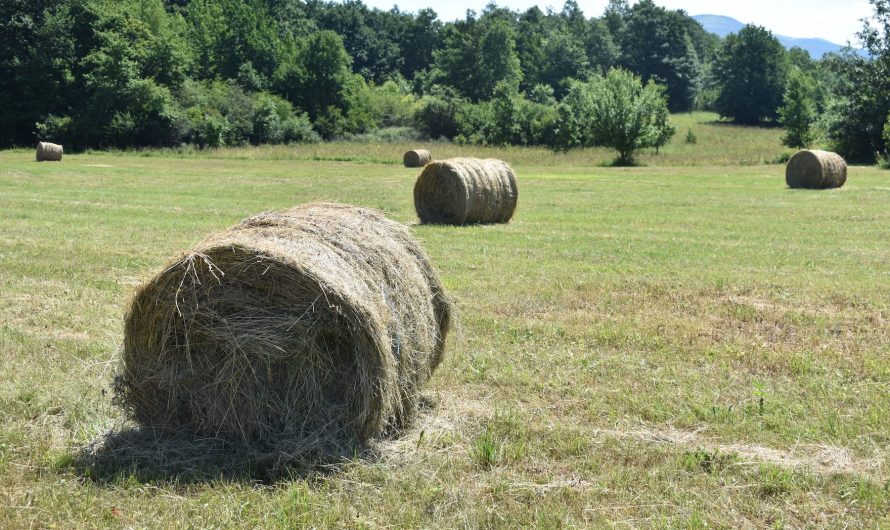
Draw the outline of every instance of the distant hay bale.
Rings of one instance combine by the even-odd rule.
[[[403,157],[403,162],[405,167],[412,168],[422,167],[432,161],[432,155],[428,150],[420,149],[410,150],[405,153]]]
[[[213,234],[170,264],[137,292],[125,320],[125,337],[115,385],[116,399],[140,425],[197,433],[261,446],[299,442],[308,448],[343,447],[386,433],[409,422],[416,409],[419,390],[440,362],[453,311],[429,259],[405,226],[386,219],[380,212],[347,205],[314,203],[283,211],[258,214],[225,231]]]
[[[61,161],[63,154],[63,146],[56,144],[45,142],[39,142],[36,151],[36,159],[38,162],[43,161]]]
[[[794,154],[788,162],[786,168],[786,182],[790,188],[808,188],[815,189],[838,188],[844,185],[847,177],[847,165],[843,158],[836,153],[818,150],[802,150]]]
[[[507,163],[494,159],[456,158],[428,163],[414,184],[414,201],[417,214],[423,223],[457,224],[488,223],[506,223],[511,219],[517,205],[518,191],[515,174]]]

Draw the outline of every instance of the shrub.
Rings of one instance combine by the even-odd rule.
[[[421,133],[430,138],[443,138],[452,139],[458,134],[458,122],[457,115],[464,102],[453,89],[438,86],[435,90],[421,99],[414,114],[414,120],[415,126]]]

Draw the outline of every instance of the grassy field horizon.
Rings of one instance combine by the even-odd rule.
[[[600,148],[562,155],[534,149],[437,146],[436,158],[458,154],[500,157],[514,165],[520,186],[519,208],[509,225],[455,227],[418,225],[410,194],[418,171],[394,165],[406,144],[336,144],[240,148],[205,152],[149,151],[66,155],[61,163],[36,163],[30,150],[0,151],[0,482],[0,526],[7,528],[224,528],[582,528],[880,528],[890,526],[890,175],[873,167],[850,167],[847,185],[834,191],[790,190],[785,185],[778,129],[730,129],[705,115],[679,116],[677,138],[659,154],[643,154],[640,167],[603,167],[614,155]],[[152,477],[126,466],[99,477],[76,464],[80,453],[124,421],[110,400],[110,377],[123,334],[123,314],[135,289],[199,239],[260,211],[284,208],[316,199],[375,207],[410,227],[432,259],[456,305],[461,323],[425,394],[431,404],[410,430],[374,446],[376,456],[355,459],[330,471],[264,481],[249,477],[167,475]],[[696,144],[685,143],[686,129],[694,130]]]
[[[560,152],[544,147],[459,145],[443,140],[381,142],[349,140],[303,144],[251,146],[198,149],[193,147],[132,149],[122,150],[88,150],[78,154],[169,158],[232,159],[266,161],[286,161],[347,162],[402,165],[402,153],[418,146],[429,148],[437,159],[466,156],[509,160],[512,164],[554,167],[610,167],[617,156],[615,151],[606,147],[577,149],[566,152]],[[692,112],[671,115],[671,121],[677,132],[661,150],[647,149],[639,151],[636,162],[638,166],[744,166],[781,163],[795,151],[780,144],[783,129],[774,127],[758,127],[742,126],[721,120],[718,114],[710,112]],[[10,150],[17,153],[27,153],[33,151],[31,147]]]

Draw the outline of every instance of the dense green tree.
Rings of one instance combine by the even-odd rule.
[[[609,0],[603,16],[603,20],[610,33],[614,39],[622,39],[626,23],[626,19],[630,13],[630,6],[627,0]]]
[[[364,86],[352,73],[350,66],[351,60],[344,47],[341,37],[332,31],[317,31],[295,43],[295,60],[284,63],[277,73],[274,85],[276,91],[297,107],[307,113],[321,135],[327,138],[366,127],[367,119],[358,117],[365,111],[356,107],[356,98],[360,96]]]
[[[271,79],[286,51],[274,21],[270,15],[264,0],[192,0],[188,7],[188,19],[191,25],[191,40],[197,54],[197,62],[200,66],[200,71],[196,73],[198,78],[211,79],[216,77],[224,79],[236,79],[243,64],[248,63],[265,79]]]
[[[491,17],[485,20],[477,20],[470,17],[465,21],[446,27],[444,34],[443,48],[434,52],[434,80],[457,89],[464,96],[474,101],[491,99],[497,84],[503,81],[517,85],[521,82],[522,72],[516,49],[514,31],[507,21]]]
[[[403,60],[401,73],[407,79],[413,79],[418,72],[429,68],[433,61],[433,53],[439,46],[439,37],[443,24],[432,9],[427,8],[419,11],[415,17],[406,16],[402,19],[404,24],[402,30],[399,34],[399,43]]]
[[[456,90],[450,87],[437,85],[426,95],[420,101],[415,116],[415,123],[418,130],[426,136],[433,139],[445,138],[452,139],[458,134],[458,128],[457,115],[460,109],[465,103]]]
[[[870,0],[875,14],[864,25],[859,37],[871,57],[865,58],[850,51],[840,54],[834,54],[823,59],[828,76],[829,91],[822,120],[832,147],[849,160],[860,162],[872,162],[878,153],[885,154],[889,149],[883,134],[885,123],[890,110],[890,0]]]
[[[815,90],[815,84],[811,77],[799,68],[793,67],[789,74],[783,98],[783,103],[779,110],[779,121],[787,130],[782,140],[785,145],[795,148],[801,148],[808,147],[813,140],[813,123],[816,117],[816,107],[814,98]]]
[[[675,132],[675,128],[668,123],[669,113],[663,87],[650,81],[644,85],[639,76],[620,69],[612,69],[604,76],[594,76],[587,83],[575,82],[560,106],[559,117],[559,147],[569,148],[597,145],[612,147],[618,151],[617,165],[625,165],[633,163],[635,153],[642,148],[656,148],[665,144]]]
[[[383,82],[393,73],[400,71],[404,62],[399,45],[391,32],[400,31],[400,25],[387,25],[389,17],[398,18],[399,12],[389,13],[369,9],[359,0],[348,0],[342,3],[323,4],[317,1],[310,3],[313,8],[310,12],[320,29],[330,30],[341,36],[346,50],[352,59],[354,71],[369,80]]]
[[[620,64],[627,69],[641,76],[644,81],[652,80],[658,83],[666,85],[669,104],[672,111],[686,111],[691,109],[696,95],[699,78],[699,60],[688,31],[687,17],[684,12],[667,10],[654,4],[653,0],[642,0],[628,11],[625,19],[620,41],[622,50]]]
[[[569,79],[584,79],[589,71],[589,64],[586,51],[578,44],[576,40],[566,33],[554,32],[544,41],[542,49],[544,62],[538,77],[538,83],[547,84],[555,89],[557,96],[564,95]]]
[[[559,11],[532,8],[522,13],[491,4],[457,22],[442,23],[430,8],[413,13],[369,8],[357,0],[58,0],[8,0],[0,3],[0,101],[15,101],[0,113],[0,146],[30,144],[37,139],[56,139],[74,148],[96,146],[167,145],[190,142],[203,147],[244,143],[302,141],[314,137],[310,125],[326,138],[370,131],[376,127],[404,127],[412,122],[423,134],[487,143],[553,144],[571,128],[566,119],[558,132],[555,125],[559,112],[582,107],[571,84],[622,63],[645,78],[665,84],[672,109],[685,109],[696,90],[698,63],[711,57],[714,39],[684,13],[664,10],[645,0],[631,7],[623,0],[612,0],[602,18],[586,18],[576,0],[567,0]],[[821,84],[844,85],[827,74],[828,68],[816,67]],[[832,110],[851,103],[833,89]]]
[[[522,79],[522,73],[519,61],[515,48],[515,35],[513,29],[508,23],[501,21],[494,21],[486,27],[481,35],[478,66],[478,96],[483,97],[489,97],[494,94],[495,87],[502,82],[518,86]]]
[[[590,21],[590,28],[584,42],[590,68],[600,73],[604,73],[616,65],[620,57],[620,51],[607,25],[603,20],[596,19]]]
[[[717,111],[723,116],[744,124],[755,124],[778,119],[778,108],[782,102],[786,73],[785,51],[777,39],[767,30],[759,26],[747,25],[738,33],[727,36],[718,54],[714,67],[714,75],[718,85],[719,93],[714,103]]]
[[[547,16],[535,5],[523,13],[517,18],[516,35],[516,49],[523,73],[522,88],[526,89],[541,83],[543,72],[547,66],[544,51],[544,42],[548,32],[547,28],[550,24]]]
[[[74,32],[75,21],[70,4],[47,0],[8,0],[0,3],[0,99],[3,103],[0,113],[0,145],[30,145],[37,141],[33,133],[35,124],[53,114],[63,114],[76,100],[72,93],[75,81],[73,71],[76,65],[78,44]]]

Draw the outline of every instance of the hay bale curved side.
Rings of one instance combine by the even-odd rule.
[[[36,151],[36,159],[38,162],[43,161],[61,161],[63,154],[63,146],[56,144],[45,142],[39,142]]]
[[[794,154],[786,165],[786,183],[792,188],[826,189],[831,188],[838,188],[843,186],[847,177],[847,164],[841,156],[832,152],[817,150],[801,150]]]
[[[518,188],[515,174],[507,163],[494,159],[455,158],[427,164],[415,183],[414,200],[417,213],[422,222],[447,224],[506,223],[513,217],[518,200]]]
[[[405,167],[412,168],[422,167],[432,161],[432,155],[428,150],[422,149],[418,149],[414,150],[410,150],[405,153],[403,157],[403,163]]]
[[[315,203],[284,211],[259,214],[226,231],[212,235],[172,263],[137,292],[125,320],[125,338],[115,386],[117,399],[139,424],[175,430],[186,429],[204,434],[255,443],[297,440],[304,448],[331,447],[362,442],[408,423],[415,411],[419,391],[441,360],[453,313],[434,268],[406,227],[389,220],[377,211],[344,205]]]

